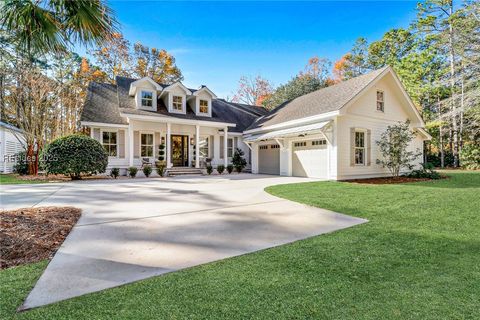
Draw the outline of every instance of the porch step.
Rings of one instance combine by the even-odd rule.
[[[185,168],[181,167],[179,168],[169,168],[165,170],[165,175],[168,176],[191,175],[203,175],[203,173],[201,169],[195,168]]]

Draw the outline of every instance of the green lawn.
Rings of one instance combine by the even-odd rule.
[[[448,180],[397,185],[363,185],[335,182],[319,182],[268,187],[272,194],[311,205],[369,219],[369,223],[275,248],[209,264],[70,300],[16,315],[20,318],[64,319],[81,318],[103,319],[115,317],[132,319],[151,318],[164,319],[201,318],[206,319],[225,318],[247,319],[251,318],[348,319],[478,319],[480,302],[480,173],[454,171]],[[10,318],[46,264],[45,263],[10,269],[0,273],[1,293],[0,319]]]
[[[47,180],[23,180],[18,178],[18,175],[12,174],[0,174],[0,184],[34,184],[50,182]]]

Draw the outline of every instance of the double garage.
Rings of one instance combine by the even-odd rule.
[[[328,158],[327,141],[324,139],[314,139],[312,140],[307,140],[291,141],[291,154],[287,157],[291,162],[292,176],[303,177],[324,178],[328,178]],[[279,175],[281,163],[280,164],[281,152],[280,145],[275,142],[265,144],[261,144],[258,149],[258,173],[265,174]]]

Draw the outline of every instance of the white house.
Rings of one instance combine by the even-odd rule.
[[[152,162],[159,157],[163,147],[168,168],[201,168],[210,158],[213,165],[228,164],[236,147],[243,149],[252,173],[312,177],[337,180],[354,178],[383,176],[389,173],[375,163],[378,155],[375,142],[388,125],[409,119],[412,130],[418,133],[410,148],[423,150],[423,141],[431,138],[424,129],[424,122],[392,69],[385,67],[362,76],[319,90],[284,103],[268,113],[259,107],[233,103],[217,98],[213,92],[203,85],[197,89],[187,88],[179,82],[171,85],[158,84],[148,77],[139,80],[117,77],[116,85],[91,83],[82,117],[82,125],[90,128],[91,136],[100,141],[109,153],[109,167],[125,168],[142,165],[142,160]],[[418,163],[423,160],[419,156]]]
[[[25,140],[22,131],[16,127],[6,123],[0,121],[0,157],[1,161],[0,166],[0,173],[11,173],[15,164],[15,158],[16,154],[20,152],[25,150]]]

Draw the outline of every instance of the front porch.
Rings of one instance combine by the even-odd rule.
[[[175,119],[170,118],[161,122],[157,120],[128,118],[128,125],[116,126],[101,124],[91,126],[91,136],[104,145],[110,154],[109,158],[108,169],[115,168],[126,169],[133,166],[139,168],[147,164],[154,166],[156,162],[161,161],[165,163],[167,169],[174,168],[195,168],[200,169],[204,168],[209,164],[215,167],[219,165],[227,166],[230,162],[236,147],[244,150],[247,163],[250,164],[249,147],[243,142],[241,133],[228,131],[235,125],[206,121]]]

